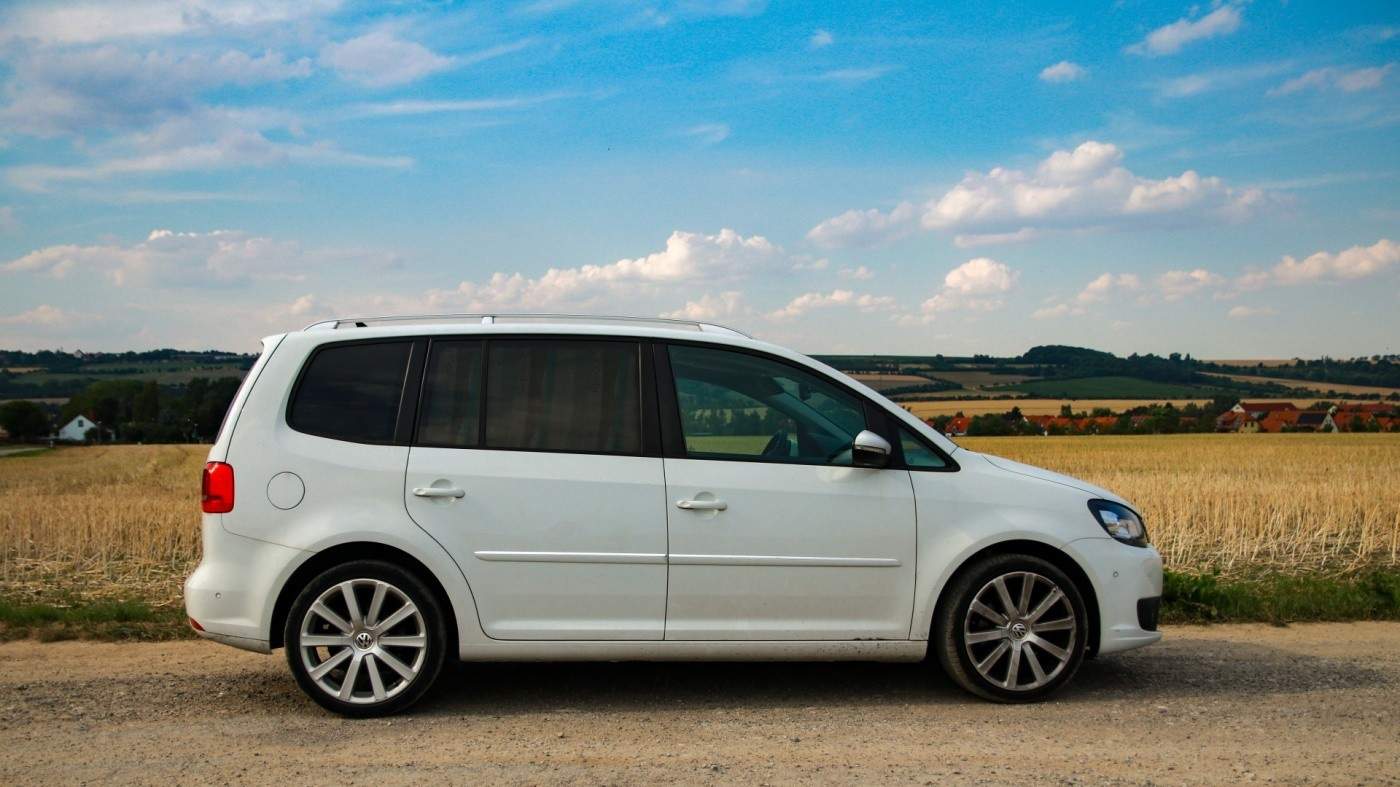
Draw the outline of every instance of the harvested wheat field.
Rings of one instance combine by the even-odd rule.
[[[1145,516],[1151,539],[1162,552],[1169,569],[1218,571],[1227,575],[1269,570],[1293,572],[1350,571],[1371,567],[1400,565],[1400,434],[1202,434],[1198,435],[960,438],[960,445],[1032,464],[1084,479],[1114,491],[1135,503]]]
[[[1111,488],[1136,503],[1146,516],[1152,539],[1164,553],[1168,567],[1180,570],[1215,570],[1227,575],[1245,575],[1262,570],[1345,572],[1400,563],[1400,434],[1316,434],[1049,437],[962,439],[967,447],[1050,468]],[[0,599],[62,603],[102,599],[141,599],[159,606],[179,604],[181,582],[199,555],[198,481],[207,445],[67,447],[34,455],[0,458]]]

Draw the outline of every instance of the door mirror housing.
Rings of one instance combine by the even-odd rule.
[[[852,462],[854,466],[869,468],[883,468],[889,463],[892,452],[892,446],[887,440],[874,432],[869,430],[863,430],[854,439],[852,445]]]

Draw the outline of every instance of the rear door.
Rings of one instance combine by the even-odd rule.
[[[404,498],[412,518],[451,552],[468,576],[485,634],[498,639],[643,640],[663,637],[666,587],[666,527],[662,463],[656,447],[655,406],[650,367],[638,341],[562,337],[548,338],[437,339],[430,344],[417,432],[408,461]]]
[[[867,405],[852,392],[812,372],[776,358],[717,347],[675,344],[657,354],[669,510],[670,562],[666,639],[737,640],[908,639],[914,587],[915,512],[909,471],[852,467],[849,447],[856,434],[867,427]]]

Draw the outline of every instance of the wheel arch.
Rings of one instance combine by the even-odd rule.
[[[443,611],[448,634],[446,654],[456,654],[460,640],[456,607],[441,581],[423,562],[404,550],[381,543],[364,541],[356,541],[336,545],[317,552],[298,566],[283,583],[274,604],[269,633],[269,646],[274,649],[283,646],[283,632],[290,607],[301,590],[313,577],[337,565],[356,560],[375,560],[392,563],[412,573],[425,583],[435,597]]]
[[[1067,552],[1053,545],[1044,542],[1026,539],[1012,539],[988,545],[964,557],[942,583],[928,623],[931,633],[935,621],[949,599],[948,590],[958,578],[977,562],[990,556],[1010,554],[1025,554],[1043,559],[1065,572],[1075,584],[1083,597],[1088,618],[1086,625],[1088,635],[1086,657],[1091,658],[1097,654],[1100,642],[1100,609],[1094,585],[1085,569]]]

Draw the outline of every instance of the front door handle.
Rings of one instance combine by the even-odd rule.
[[[459,499],[464,497],[466,493],[464,489],[453,487],[434,487],[419,487],[413,488],[412,492],[415,496],[427,498],[454,498]]]
[[[727,509],[727,503],[722,500],[712,499],[683,499],[676,502],[676,507],[683,510],[702,511],[723,511]]]

